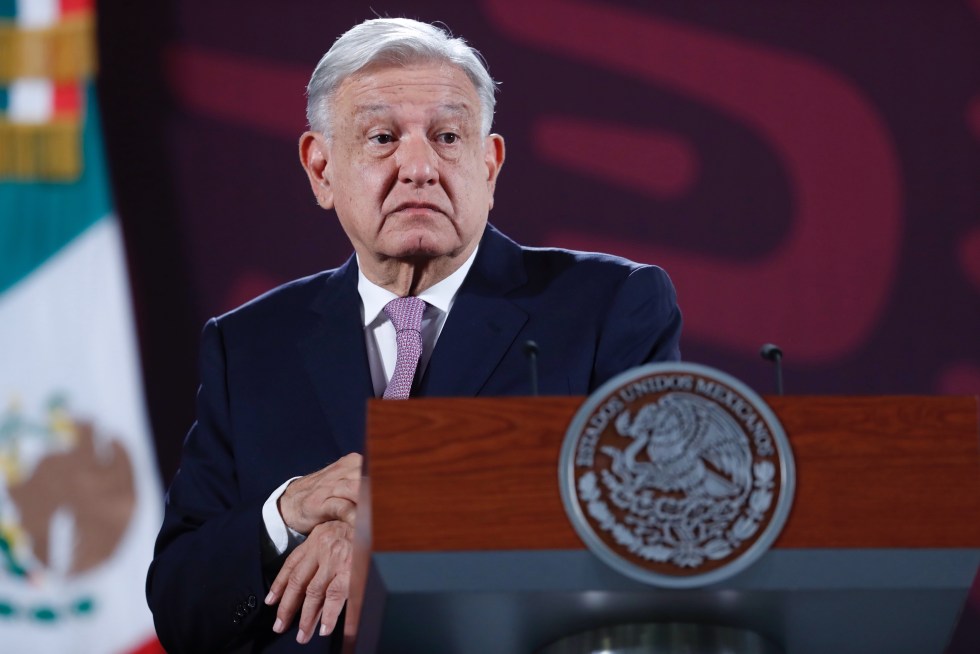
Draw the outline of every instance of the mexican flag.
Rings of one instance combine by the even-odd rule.
[[[112,208],[92,79],[94,68],[94,26],[90,0],[0,0],[0,652],[150,653],[159,651],[142,589],[161,515],[161,495],[145,409],[121,232]]]

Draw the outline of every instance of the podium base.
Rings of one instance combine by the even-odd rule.
[[[628,624],[605,627],[585,632],[564,638],[538,650],[537,654],[673,654],[679,652],[687,654],[782,654],[782,650],[758,634],[750,630],[690,623],[650,623],[646,624]]]

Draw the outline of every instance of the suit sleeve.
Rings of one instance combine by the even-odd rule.
[[[643,266],[633,269],[620,285],[602,322],[590,392],[615,375],[636,366],[652,362],[680,360],[679,344],[682,325],[682,320],[673,285],[665,272],[657,266]]]
[[[155,549],[147,580],[147,595],[160,641],[170,653],[197,651],[221,652],[230,648],[265,623],[264,612],[263,542],[262,501],[242,502],[235,467],[226,378],[226,359],[219,325],[213,318],[204,328],[201,352],[201,383],[197,401],[198,419],[186,437],[180,469],[167,493],[164,521]]]

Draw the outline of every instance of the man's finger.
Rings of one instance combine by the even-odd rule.
[[[343,570],[339,571],[330,584],[325,594],[321,617],[320,635],[325,636],[332,633],[349,593],[350,579],[351,574],[349,565]]]
[[[287,581],[291,574],[297,563],[303,556],[303,552],[298,552],[299,547],[287,557],[275,578],[270,586],[270,590],[265,598],[264,603],[270,606],[274,604],[278,601],[286,587]]]
[[[333,465],[342,468],[348,468],[355,469],[359,472],[362,466],[363,461],[363,457],[360,453],[352,452],[338,459]]]
[[[332,573],[331,569],[321,563],[317,571],[307,586],[300,615],[297,638],[297,642],[301,644],[307,643],[313,635],[317,619],[323,607],[325,595]]]
[[[291,553],[287,560],[296,557],[296,561],[288,573],[284,574],[285,564],[273,584],[284,584],[277,610],[276,619],[272,630],[278,633],[283,633],[289,627],[294,616],[304,602],[307,586],[318,570],[318,563],[315,549],[308,546],[309,542],[304,542]]]
[[[323,502],[320,508],[320,514],[324,516],[323,522],[339,521],[354,527],[354,523],[356,516],[356,501],[353,501],[339,497],[331,497]]]

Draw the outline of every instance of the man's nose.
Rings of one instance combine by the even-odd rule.
[[[399,166],[399,180],[404,183],[413,184],[420,187],[435,184],[438,180],[438,165],[435,151],[426,137],[403,139],[396,155]]]

